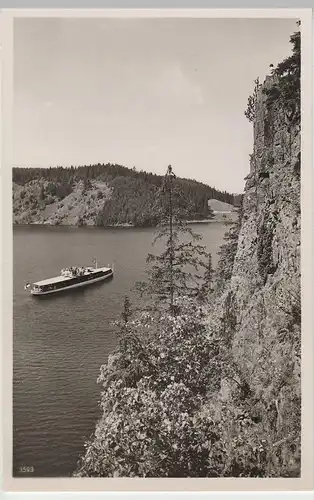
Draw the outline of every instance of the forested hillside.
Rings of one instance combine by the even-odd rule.
[[[109,163],[67,168],[59,167],[46,169],[40,168],[13,168],[13,220],[16,224],[39,223],[45,224],[90,225],[106,226],[117,225],[153,226],[157,223],[156,212],[156,194],[162,183],[162,176]],[[213,198],[225,202],[233,204],[234,196],[226,192],[219,191],[195,180],[176,178],[174,182],[181,195],[182,203],[186,209],[185,218],[195,220],[211,218],[212,212],[208,205],[208,200]]]

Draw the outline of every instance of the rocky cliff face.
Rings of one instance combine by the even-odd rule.
[[[275,78],[269,77],[258,91],[254,124],[254,147],[250,165],[250,172],[246,179],[245,193],[243,199],[242,216],[231,279],[219,294],[210,322],[213,329],[219,324],[223,330],[227,351],[231,357],[222,384],[221,398],[222,404],[234,405],[245,409],[251,422],[255,422],[261,448],[269,456],[266,461],[270,475],[299,475],[300,427],[300,346],[301,324],[300,289],[300,124],[297,101],[292,108],[284,106],[279,100],[268,104],[264,89],[271,88]],[[243,440],[249,440],[248,435],[243,431]]]

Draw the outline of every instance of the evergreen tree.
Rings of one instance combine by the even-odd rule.
[[[281,104],[289,115],[291,120],[299,121],[300,115],[300,87],[301,65],[301,33],[298,29],[290,38],[290,42],[292,45],[292,54],[279,63],[271,72],[274,77],[274,83],[270,89],[265,88],[263,92],[267,97],[267,102],[270,107],[274,101]],[[300,27],[300,22],[298,21],[296,26]]]
[[[259,78],[256,78],[254,82],[255,84],[253,94],[248,97],[247,107],[244,113],[246,117],[250,122],[254,122],[255,121],[256,113],[256,106],[259,92],[261,85],[259,81]]]
[[[198,243],[202,236],[193,232],[184,219],[189,209],[187,202],[182,192],[174,182],[176,177],[169,164],[162,186],[157,195],[156,210],[158,214],[159,222],[154,243],[161,238],[164,242],[164,249],[159,255],[149,254],[147,260],[149,265],[147,282],[138,283],[138,289],[146,298],[150,297],[153,301],[155,311],[167,307],[174,315],[178,310],[177,299],[183,296],[200,297],[202,277],[196,273],[201,269],[206,269],[209,258],[206,248]]]

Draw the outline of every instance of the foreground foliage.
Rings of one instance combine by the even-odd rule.
[[[155,321],[153,315],[147,313],[136,319],[128,322],[116,351],[102,368],[99,380],[103,386],[101,401],[103,416],[98,424],[94,438],[87,445],[87,450],[78,470],[78,476],[118,476],[175,477],[220,475],[219,465],[216,454],[220,454],[220,424],[203,414],[201,409],[205,394],[209,391],[217,391],[219,383],[218,350],[215,339],[206,338],[204,316],[201,310],[196,311],[193,302],[187,300],[180,304],[181,314],[174,317],[168,314]],[[211,460],[211,454],[215,455],[215,459]]]
[[[293,465],[282,457],[297,456],[300,449],[297,427],[292,426],[291,433],[276,440],[276,435],[269,423],[271,412],[276,412],[276,408],[266,407],[263,401],[256,400],[234,364],[220,329],[214,334],[209,333],[202,308],[196,309],[192,299],[186,299],[180,302],[180,314],[174,316],[167,314],[157,318],[151,313],[145,313],[120,323],[120,340],[115,352],[110,356],[107,364],[102,366],[98,382],[102,385],[101,404],[102,416],[91,439],[86,445],[86,452],[78,464],[75,477],[266,477],[291,476],[299,466],[298,459]],[[236,388],[227,400],[221,400],[219,393],[222,378],[237,379]],[[291,410],[295,416],[300,406],[291,392]]]

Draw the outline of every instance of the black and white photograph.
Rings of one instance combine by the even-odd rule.
[[[302,151],[302,17],[248,17],[57,16],[15,17],[13,24],[12,194],[12,214],[13,247],[12,422],[12,478],[68,478],[72,480],[92,478],[303,478],[301,388],[303,308],[301,289],[301,195],[304,167]]]

